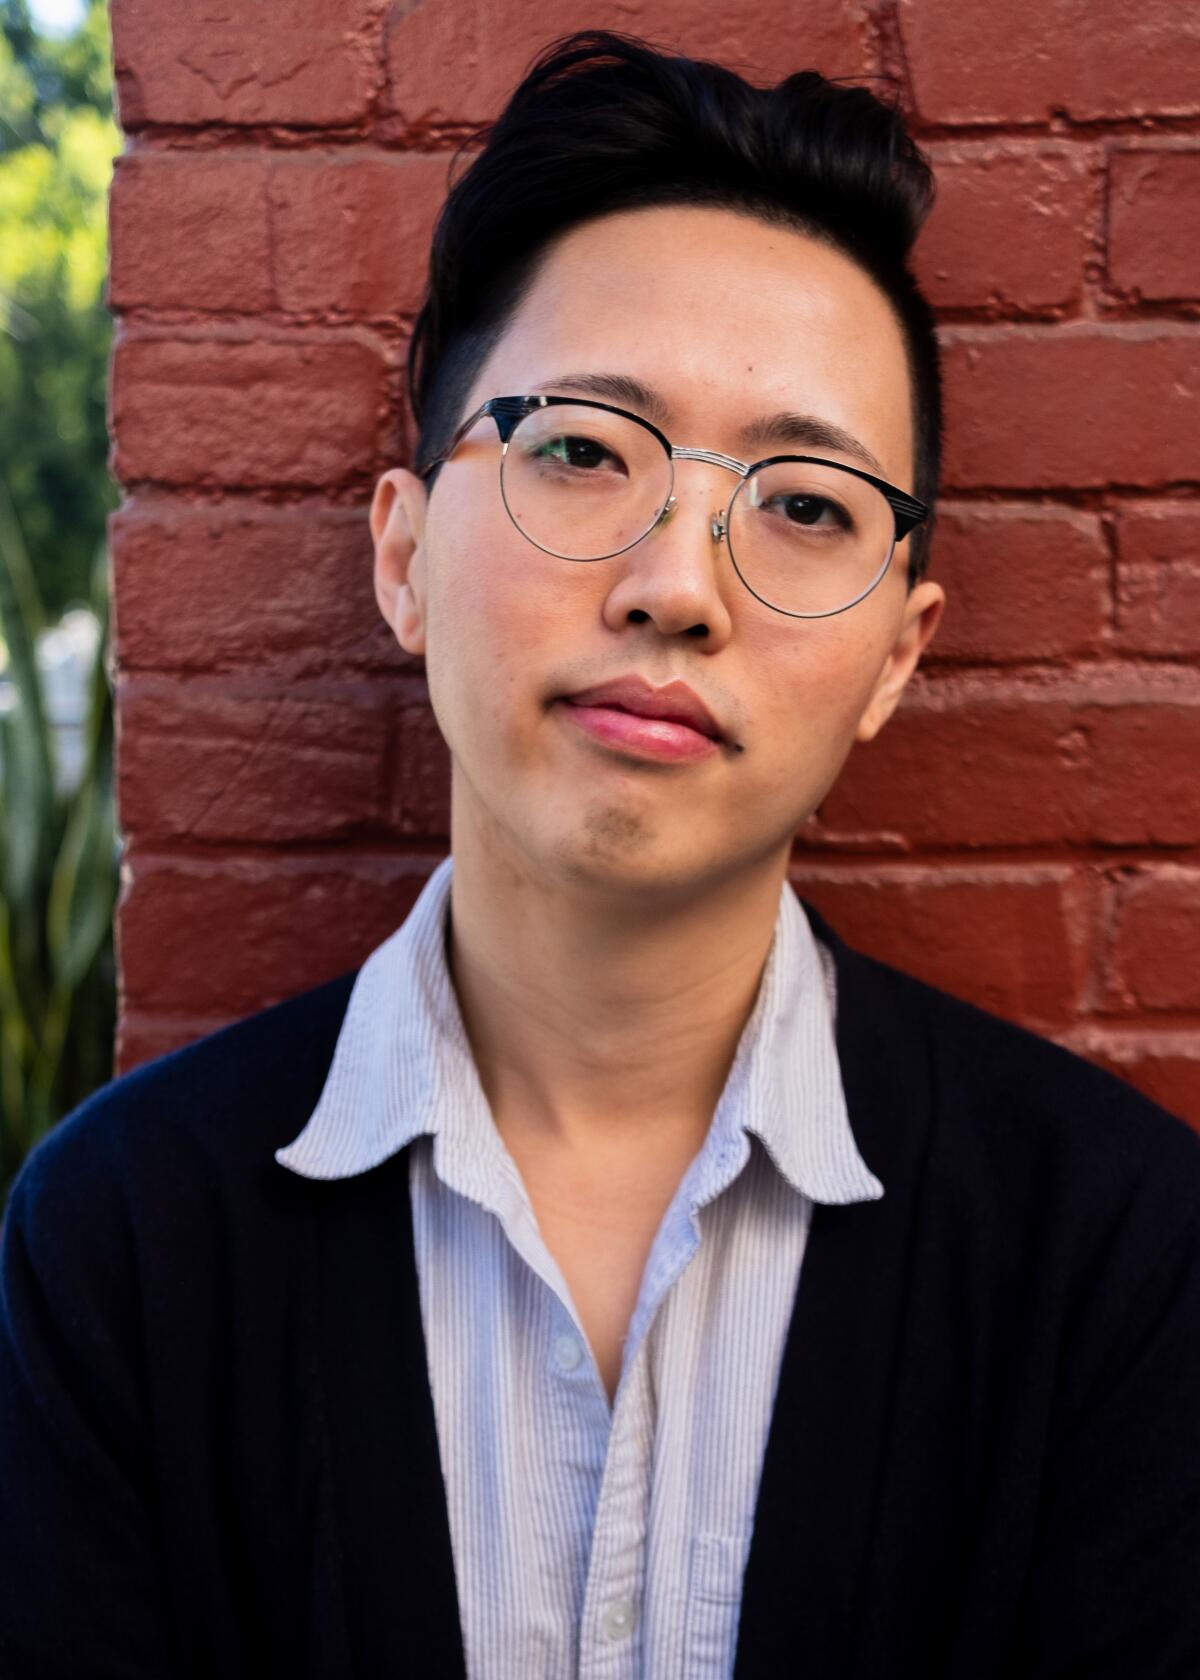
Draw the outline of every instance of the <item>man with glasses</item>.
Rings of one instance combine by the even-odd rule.
[[[940,413],[935,326],[906,263],[932,194],[928,169],[892,109],[809,71],[769,89],[618,36],[559,42],[525,79],[442,212],[410,363],[419,459],[382,476],[370,512],[378,603],[402,648],[425,658],[431,702],[452,759],[451,847],[406,921],[355,971],[119,1080],[67,1121],[26,1166],[8,1217],[0,1346],[0,1646],[6,1674],[471,1676],[473,1680],[776,1680],[784,1674],[960,1680],[1181,1680],[1200,1671],[1200,1140],[1110,1075],[851,951],[786,883],[791,844],[853,748],[883,728],[936,627],[944,595],[924,572],[938,467]]]

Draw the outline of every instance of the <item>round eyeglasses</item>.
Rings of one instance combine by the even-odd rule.
[[[719,452],[673,446],[655,425],[634,413],[597,401],[541,394],[490,398],[458,429],[445,452],[420,475],[426,480],[449,459],[464,436],[486,415],[495,422],[501,442],[500,486],[503,503],[514,525],[535,547],[564,560],[589,563],[623,554],[672,515],[675,460],[700,460],[733,471],[740,479],[728,503],[710,522],[714,541],[725,540],[737,576],[756,598],[776,612],[800,618],[826,617],[845,611],[868,595],[886,575],[896,544],[928,515],[925,504],[870,472],[812,455],[777,455],[749,465]]]

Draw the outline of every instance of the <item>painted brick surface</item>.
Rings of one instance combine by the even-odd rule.
[[[248,489],[278,486],[337,486],[382,468],[388,389],[383,351],[362,332],[314,331],[252,336],[241,326],[235,329],[181,329],[180,335],[119,333],[114,354],[111,393],[115,444],[114,469],[120,479],[178,486],[217,485]]]
[[[979,665],[1073,660],[1098,655],[1106,645],[1111,609],[1109,545],[1100,513],[1068,507],[1021,501],[957,501],[946,499],[938,511],[937,574],[947,592],[946,613],[927,657],[930,663],[950,661]]]
[[[187,681],[146,675],[122,678],[117,694],[126,735],[120,760],[119,793],[124,823],[145,839],[175,843],[325,841],[378,831],[386,791],[384,785],[390,706],[385,685],[265,684],[259,680],[199,677]]]
[[[963,996],[1058,1037],[1200,1125],[1200,138],[1200,15],[1173,0],[1019,0],[747,0],[733,8],[686,0],[572,0],[549,21],[532,0],[238,0],[214,10],[171,0],[112,0],[114,51],[126,148],[113,181],[110,301],[118,323],[111,392],[112,463],[125,497],[112,522],[124,880],[118,919],[122,1068],[354,965],[403,918],[447,841],[450,774],[420,664],[399,652],[374,603],[365,508],[377,474],[406,454],[401,373],[432,225],[455,153],[552,33],[611,25],[742,66],[762,81],[809,65],[897,90],[935,164],[940,196],[915,262],[942,321],[947,385],[947,473],[931,563],[951,595],[944,628],[924,672],[879,742],[861,750],[797,842],[792,879],[852,942]]]
[[[275,304],[268,222],[268,159],[252,154],[133,151],[117,159],[110,203],[111,259],[108,284],[109,307],[119,312],[141,307],[260,314]]]
[[[1003,122],[1043,123],[1059,115],[1096,122],[1131,117],[1195,116],[1200,113],[1200,19],[1194,9],[1176,0],[1145,0],[1133,7],[1125,0],[1007,0],[900,0],[900,21],[917,107],[923,119],[944,123]]]
[[[1117,582],[1115,628],[1116,643],[1132,655],[1200,658],[1200,502],[1181,502],[1158,505],[1141,503],[1122,510],[1116,521]]]
[[[867,7],[856,0],[744,0],[736,6],[712,6],[696,0],[566,0],[549,16],[538,0],[457,0],[453,5],[426,2],[392,6],[386,27],[387,99],[389,109],[403,130],[439,123],[477,123],[492,117],[543,43],[552,36],[580,29],[612,29],[639,34],[670,48],[737,65],[753,80],[776,81],[789,67],[781,64],[781,44],[788,41],[795,68],[814,64],[828,75],[856,75],[870,69]]]
[[[947,483],[954,488],[1059,489],[1100,488],[1112,483],[1148,488],[1196,475],[1196,450],[1192,429],[1200,418],[1200,323],[1152,321],[1096,325],[1086,320],[1034,326],[955,326],[946,332]]]
[[[241,495],[218,502],[186,503],[174,495],[145,491],[128,500],[111,519],[110,542],[115,583],[117,649],[123,670],[266,672],[278,679],[416,668],[421,664],[402,652],[376,608],[372,583],[370,534],[360,506],[340,507],[311,496],[277,506]]]
[[[1088,253],[1087,216],[1094,163],[1088,148],[1062,142],[988,141],[938,143],[929,147],[938,180],[938,199],[921,241],[917,273],[933,305],[945,308],[987,308],[998,312],[1059,310],[1078,302],[1082,293],[1084,260]]]
[[[1114,286],[1147,299],[1200,299],[1200,148],[1190,144],[1186,149],[1140,148],[1120,151],[1112,158],[1109,226],[1110,277]]]
[[[393,318],[419,308],[433,222],[445,192],[450,159],[444,154],[377,153],[358,156],[353,149],[300,155],[272,168],[269,183],[269,210],[278,307],[290,314],[343,313],[358,319]]]
[[[1200,1009],[1200,869],[1165,865],[1139,870],[1117,885],[1106,1002],[1120,1012],[1160,1011],[1184,1013]]]
[[[408,914],[436,859],[364,850],[360,852],[248,849],[242,852],[200,848],[163,853],[132,846],[128,857],[129,877],[119,926],[124,1008],[144,1017],[160,1013],[228,1020],[249,1012],[268,998],[281,998],[352,968]]]
[[[130,132],[154,125],[275,124],[311,129],[360,123],[371,110],[377,84],[378,0],[236,0],[230,5],[202,7],[189,0],[111,0],[115,74],[121,124]]]
[[[133,152],[118,160],[112,198],[112,262],[108,300],[117,311],[138,308],[260,315],[279,310],[292,317],[311,315],[358,320],[400,320],[418,308],[433,221],[445,190],[450,157],[343,147],[297,151],[275,156],[242,148],[197,155],[187,151]]]
[[[1088,882],[1065,865],[958,865],[818,867],[805,860],[793,870],[792,879],[803,899],[813,904],[846,939],[928,982],[1049,1032],[1071,1020],[1082,999],[1088,946]]]

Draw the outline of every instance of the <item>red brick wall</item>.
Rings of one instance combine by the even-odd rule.
[[[796,855],[795,881],[862,946],[1109,1062],[1200,1126],[1200,11],[1165,0],[790,0],[572,3],[551,27],[624,26],[744,66],[764,80],[813,62],[829,73],[898,76],[942,188],[918,263],[944,323],[949,427],[945,500],[933,564],[952,600],[933,659],[879,744],[859,750]],[[119,923],[122,1067],[350,966],[400,921],[447,841],[447,767],[416,663],[399,654],[374,608],[365,509],[376,475],[405,454],[401,368],[431,223],[454,145],[500,101],[546,33],[548,12],[530,0],[250,0],[213,10],[185,0],[112,0],[120,114],[128,139],[112,195],[113,465],[126,495],[112,528],[118,634],[120,802],[127,849]]]

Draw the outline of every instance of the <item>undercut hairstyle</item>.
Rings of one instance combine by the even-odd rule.
[[[415,323],[408,359],[409,400],[418,427],[417,468],[425,471],[447,448],[481,367],[518,309],[552,241],[573,227],[622,210],[681,205],[728,209],[793,229],[839,250],[866,272],[889,301],[902,332],[909,370],[914,442],[914,492],[932,511],[909,539],[909,584],[922,574],[927,562],[941,454],[942,408],[936,321],[908,266],[912,246],[934,200],[933,170],[906,130],[901,112],[864,87],[834,82],[814,70],[801,70],[772,87],[756,87],[725,67],[657,50],[633,36],[590,30],[553,41],[538,57],[496,121],[479,133],[484,144],[445,199],[434,233],[426,297]]]

